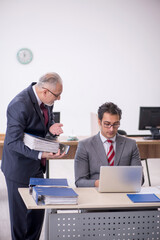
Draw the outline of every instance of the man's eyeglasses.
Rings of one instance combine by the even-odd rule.
[[[54,97],[58,98],[61,94],[56,94],[49,90],[48,88],[42,87],[44,89],[48,90]]]
[[[120,124],[121,123],[116,123],[112,124],[105,122],[103,122],[104,127],[107,128],[111,128],[112,127],[116,129],[119,128]]]

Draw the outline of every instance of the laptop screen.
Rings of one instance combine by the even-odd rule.
[[[98,191],[101,192],[138,192],[141,190],[142,176],[142,166],[101,166],[100,169],[100,173],[99,186]]]

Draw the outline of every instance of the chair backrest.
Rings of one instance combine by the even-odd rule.
[[[54,119],[55,123],[60,123],[60,112],[53,112],[54,116]]]
[[[126,131],[119,129],[118,132],[120,135],[127,135]]]

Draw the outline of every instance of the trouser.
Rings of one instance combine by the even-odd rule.
[[[10,218],[11,232],[12,240],[38,240],[40,236],[43,224],[44,216],[44,210],[28,210],[25,205],[18,191],[18,188],[28,187],[28,185],[15,182],[12,181],[6,178],[6,181],[8,193],[9,208]]]

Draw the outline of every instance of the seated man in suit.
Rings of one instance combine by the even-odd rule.
[[[141,162],[138,149],[135,141],[126,137],[122,136],[117,133],[120,123],[122,112],[116,104],[108,102],[100,106],[98,110],[98,123],[100,128],[100,132],[96,135],[87,139],[83,140],[79,142],[75,157],[75,183],[77,187],[99,187],[99,180],[100,166],[110,165],[111,166],[126,166],[130,165],[135,166],[140,165],[141,167]],[[142,179],[142,183],[145,181]]]

